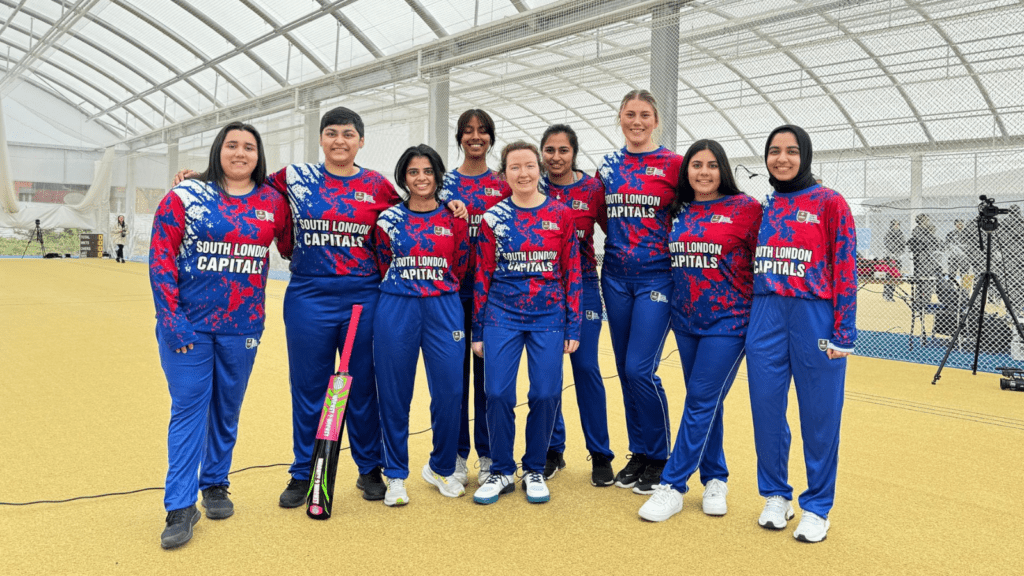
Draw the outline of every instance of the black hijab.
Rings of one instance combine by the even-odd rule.
[[[805,189],[815,185],[816,181],[811,171],[812,147],[809,135],[799,126],[791,125],[784,125],[777,128],[770,133],[766,142],[764,156],[767,164],[768,151],[774,136],[781,132],[789,132],[795,136],[799,148],[800,158],[800,166],[797,174],[790,181],[779,181],[773,176],[769,176],[769,181],[775,191],[783,193],[793,192]]]

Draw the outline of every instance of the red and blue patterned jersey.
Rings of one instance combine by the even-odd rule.
[[[754,266],[754,294],[778,294],[784,296],[832,301],[835,309],[835,320],[831,342],[832,346],[845,350],[853,349],[856,338],[856,294],[857,288],[855,223],[848,204],[838,192],[818,185],[800,191],[789,193],[774,193],[769,197],[759,233]]]
[[[601,179],[584,174],[581,179],[572,184],[564,186],[551,183],[546,176],[541,179],[540,188],[543,193],[569,207],[574,217],[580,249],[582,278],[584,282],[593,282],[598,280],[597,263],[594,242],[595,223],[605,226],[604,186]]]
[[[489,326],[531,331],[550,331],[565,330],[565,340],[579,340],[581,331],[580,298],[582,288],[578,242],[572,212],[562,204],[546,197],[540,206],[528,209],[517,207],[510,198],[501,202],[486,212],[481,223],[477,246],[478,265],[474,292],[473,341],[482,341],[482,327]]]
[[[150,278],[156,310],[158,337],[162,344],[177,349],[197,341],[196,332],[241,335],[261,332],[264,328],[265,308],[265,288],[269,270],[269,247],[276,238],[279,253],[287,259],[292,253],[291,215],[287,202],[278,192],[268,186],[260,185],[244,196],[227,196],[216,183],[186,180],[171,190],[163,199],[155,212],[150,249]]]
[[[499,202],[511,196],[511,190],[508,184],[496,173],[489,170],[478,176],[466,176],[453,169],[445,174],[442,187],[438,194],[439,199],[446,205],[453,200],[461,200],[466,206],[469,218],[470,259],[465,278],[462,280],[461,294],[465,299],[472,296],[476,267],[476,242],[481,221],[484,213]]]
[[[625,147],[604,157],[598,169],[598,176],[604,183],[607,224],[603,272],[613,277],[627,280],[665,276],[669,275],[671,266],[667,240],[670,223],[669,206],[673,199],[683,159],[680,155],[661,147],[653,151],[644,153],[630,153]]]
[[[404,296],[420,296],[425,297],[458,292],[461,280],[468,264],[469,248],[467,225],[463,219],[455,217],[449,210],[442,206],[429,213],[412,212],[404,203],[388,209],[378,217],[375,243],[382,276],[381,290],[386,293]]]
[[[401,201],[391,183],[378,172],[362,168],[354,175],[348,177],[336,176],[328,172],[322,164],[292,164],[268,177],[267,183],[287,196],[293,215],[295,247],[290,269],[292,273],[307,276],[377,276],[379,272],[372,248],[373,230],[380,213]]]
[[[694,201],[672,221],[669,240],[673,274],[672,309],[672,328],[677,331],[701,335],[744,336],[749,323],[753,286],[753,260],[762,214],[761,204],[746,194],[737,194],[706,202]]]

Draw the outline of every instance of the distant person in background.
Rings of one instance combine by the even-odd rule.
[[[948,273],[950,277],[958,278],[967,272],[969,265],[968,253],[973,238],[969,231],[965,227],[964,219],[956,219],[954,223],[954,229],[949,232],[946,236],[946,247],[948,255]]]
[[[150,255],[150,277],[156,310],[158,349],[171,398],[171,416],[168,428],[168,469],[165,486],[166,527],[161,536],[162,548],[174,548],[188,542],[201,515],[195,504],[201,489],[208,519],[224,519],[235,512],[228,495],[228,478],[241,406],[264,327],[266,286],[269,270],[269,247],[276,238],[280,254],[287,259],[292,254],[291,213],[285,197],[264,184],[266,167],[261,137],[253,126],[234,121],[223,128],[213,141],[208,169],[197,178],[177,185],[164,197],[154,215]]]
[[[883,242],[886,253],[886,257],[894,262],[896,267],[899,268],[900,258],[906,248],[906,241],[898,220],[892,220]],[[883,289],[883,296],[886,301],[893,301],[894,285],[894,281],[887,281]]]
[[[915,290],[914,303],[915,309],[920,309],[931,302],[931,297],[935,290],[938,278],[943,272],[937,255],[942,246],[935,233],[935,228],[926,214],[918,214],[915,219],[916,225],[906,246],[913,256]]]
[[[114,242],[116,246],[116,262],[125,263],[123,251],[126,243],[127,229],[124,215],[119,215],[113,231],[114,238]]]
[[[1010,212],[1003,221],[999,232],[1000,238],[1000,249],[1003,254],[1003,269],[998,276],[1003,283],[1014,310],[1016,316],[1024,321],[1024,252],[1024,217],[1022,217],[1020,205],[1011,205],[1009,208]]]

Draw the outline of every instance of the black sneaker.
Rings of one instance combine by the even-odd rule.
[[[592,478],[591,482],[594,487],[604,487],[611,486],[615,480],[615,475],[611,465],[611,459],[601,453],[592,452],[590,458],[592,461]]]
[[[226,486],[213,486],[202,491],[203,497],[201,504],[206,510],[206,517],[210,519],[224,519],[233,515],[234,509],[233,504],[228,497],[229,493]]]
[[[548,450],[546,457],[546,461],[543,473],[545,480],[550,480],[559,470],[564,469],[567,465],[562,453],[551,450]]]
[[[170,549],[178,547],[186,543],[192,538],[193,532],[193,526],[201,519],[201,515],[194,503],[189,507],[168,512],[166,519],[166,527],[161,536],[161,546],[165,549]]]
[[[640,477],[646,466],[646,458],[644,454],[635,453],[627,456],[628,463],[615,477],[615,486],[622,488],[632,488]]]
[[[666,460],[657,460],[647,459],[645,468],[633,488],[633,493],[640,494],[649,495],[654,493],[654,486],[661,484],[661,475],[666,463]]]
[[[284,508],[296,508],[305,504],[307,494],[309,487],[309,480],[300,480],[293,477],[289,481],[287,486],[280,496],[279,505]]]
[[[370,501],[376,501],[383,500],[387,491],[387,487],[383,480],[380,467],[374,467],[368,474],[360,474],[357,480],[356,487],[363,491],[363,498]]]

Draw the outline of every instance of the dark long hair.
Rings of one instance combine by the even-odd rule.
[[[543,150],[547,139],[553,135],[562,133],[566,134],[573,152],[572,156],[571,169],[574,172],[579,171],[577,165],[576,161],[579,149],[578,140],[576,133],[569,125],[563,124],[555,124],[548,127],[543,134],[540,142],[541,144],[540,149]]]
[[[222,149],[228,133],[234,130],[246,131],[253,135],[257,145],[258,156],[256,165],[251,175],[252,180],[258,186],[264,183],[266,179],[266,160],[261,137],[256,128],[249,124],[237,121],[228,124],[222,128],[215,138],[211,148],[207,170],[200,174],[198,178],[203,181],[210,182],[216,182],[221,188],[225,190],[225,176],[220,157]]]
[[[435,185],[434,194],[436,199],[437,190],[441,187],[445,172],[445,167],[439,154],[431,147],[425,144],[410,147],[404,151],[397,163],[395,170],[395,180],[398,185],[406,194],[406,200],[411,194],[407,183],[406,172],[412,160],[419,157],[423,157],[427,158],[434,173],[435,181]]]
[[[487,151],[489,152],[496,144],[496,127],[494,122],[490,115],[485,111],[481,109],[469,109],[462,113],[458,119],[456,133],[456,138],[460,151],[463,134],[471,119],[476,118],[481,125],[482,130],[489,135],[491,140]]]
[[[693,143],[686,151],[675,192],[675,196],[670,207],[670,214],[676,215],[687,205],[695,200],[695,193],[689,181],[688,171],[691,160],[699,151],[706,150],[711,152],[718,163],[720,175],[720,181],[718,192],[723,195],[735,195],[743,193],[737,185],[724,148],[716,140],[702,139]]]

